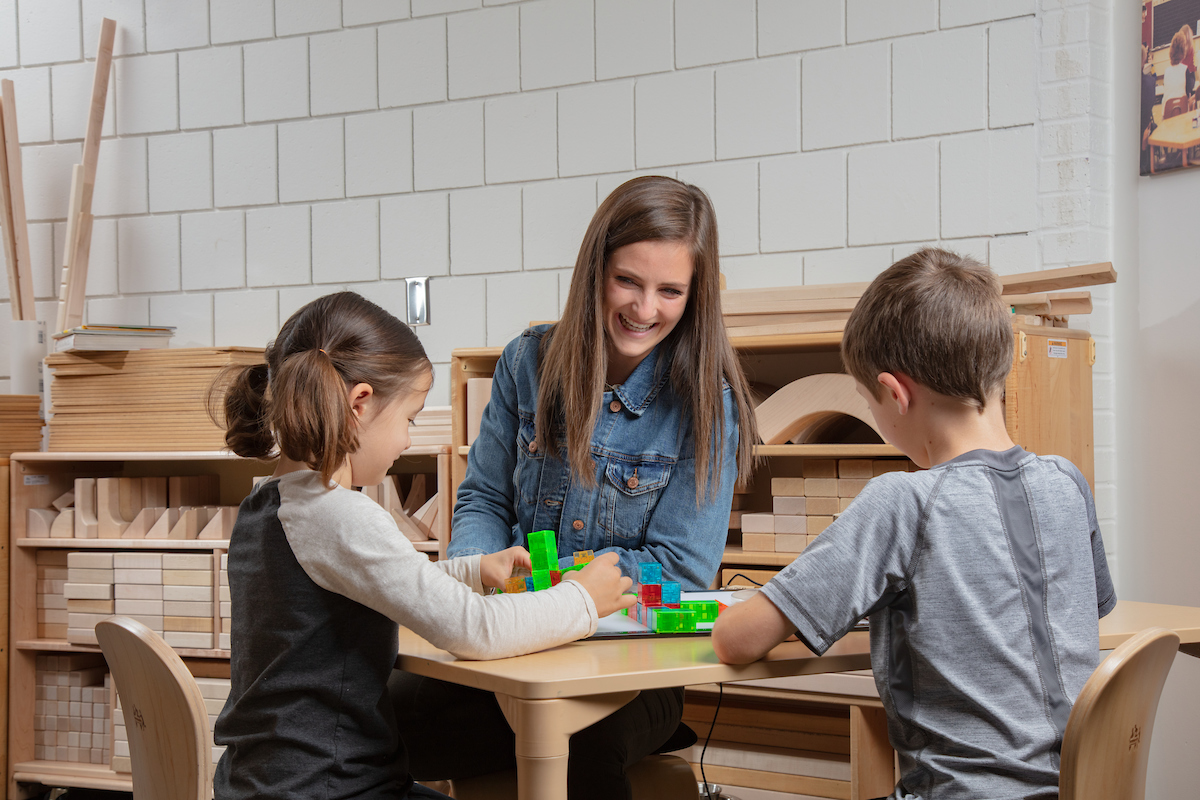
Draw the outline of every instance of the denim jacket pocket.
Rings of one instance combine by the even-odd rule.
[[[537,503],[540,483],[544,461],[544,453],[536,441],[536,427],[533,419],[527,419],[522,415],[518,428],[516,444],[517,456],[513,477],[515,493],[522,503],[533,506]]]
[[[670,479],[671,464],[659,461],[633,461],[611,460],[606,467],[601,496],[600,523],[602,528],[613,537],[625,544],[643,539],[651,516],[660,495]]]

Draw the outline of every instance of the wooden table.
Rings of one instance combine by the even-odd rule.
[[[520,800],[561,800],[566,797],[568,745],[570,735],[615,711],[645,689],[870,669],[868,634],[851,632],[820,658],[798,642],[781,644],[760,661],[745,665],[724,665],[715,657],[709,637],[651,637],[621,640],[587,640],[520,657],[490,661],[461,661],[402,627],[397,666],[407,671],[496,693],[501,708],[515,733]],[[1200,657],[1200,608],[1122,601],[1100,624],[1100,649],[1111,649],[1146,627],[1160,626],[1175,630],[1181,637],[1180,651]],[[860,708],[850,721],[857,728],[858,746],[851,751],[851,798],[857,800],[889,794],[894,785],[893,760],[882,709]]]
[[[1149,137],[1148,142],[1150,146],[1157,146],[1180,150],[1182,154],[1182,167],[1188,167],[1187,153],[1189,148],[1200,144],[1200,127],[1193,127],[1193,117],[1196,112],[1192,111],[1180,114],[1161,122],[1155,130]],[[1153,166],[1153,157],[1150,162]]]

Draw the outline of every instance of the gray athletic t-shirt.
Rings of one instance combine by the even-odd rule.
[[[898,752],[902,778],[893,796],[902,800],[965,800],[1057,797],[1060,743],[1075,698],[1098,663],[1098,620],[1116,605],[1091,491],[1079,471],[1061,456],[1038,457],[1016,447],[1004,452],[976,450],[919,473],[889,473],[873,479],[837,521],[762,590],[815,652],[822,653],[864,616],[869,615],[873,673],[888,717],[890,741]]]

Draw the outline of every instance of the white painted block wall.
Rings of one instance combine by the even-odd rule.
[[[37,296],[43,318],[52,318],[70,179],[79,156],[99,19],[111,15],[120,25],[97,183],[87,319],[179,325],[176,345],[265,344],[282,320],[309,299],[345,286],[400,312],[402,277],[430,274],[432,325],[418,329],[441,376],[429,402],[448,403],[445,366],[453,347],[504,344],[531,320],[554,319],[562,307],[579,241],[595,207],[612,188],[637,173],[673,175],[707,189],[718,210],[723,267],[732,288],[869,279],[893,260],[929,243],[985,258],[1001,273],[1101,260],[1111,251],[1107,4],[1052,0],[522,0],[0,0],[0,75],[16,82]],[[1089,325],[1099,340],[1096,386],[1096,496],[1107,527],[1116,516],[1110,303],[1101,289]],[[0,320],[8,319],[7,286],[0,286]],[[7,351],[0,346],[0,377],[7,373]]]

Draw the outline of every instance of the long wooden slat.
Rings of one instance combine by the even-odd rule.
[[[75,164],[72,170],[71,195],[69,200],[62,268],[58,295],[59,301],[57,312],[55,331],[67,330],[66,320],[69,295],[69,282],[70,268],[74,255],[71,245],[76,241],[75,234],[78,219],[82,204],[82,197],[84,181],[83,164]]]
[[[1110,261],[1101,263],[999,276],[1005,294],[1027,294],[1085,287],[1117,282],[1117,274]]]
[[[729,290],[721,292],[722,313],[728,315],[764,313],[787,313],[806,307],[810,310],[838,310],[816,308],[807,304],[812,301],[858,298],[869,284],[865,283],[845,283],[779,287],[760,289]]]
[[[1058,316],[1066,316],[1078,314],[1088,314],[1092,312],[1091,292],[1086,291],[1081,292],[1069,292],[1003,295],[1002,299],[1004,303],[1015,308],[1017,314],[1036,314]]]
[[[79,212],[81,219],[91,212],[100,140],[104,117],[116,27],[116,22],[105,17],[102,21],[82,156],[83,182]],[[75,229],[76,241],[66,243],[71,260],[66,266],[68,286],[67,301],[63,329],[74,327],[81,323],[86,291],[86,281],[90,251],[83,241],[86,226],[87,245],[90,244],[90,226],[76,224]]]
[[[13,236],[11,209],[11,197],[6,142],[4,133],[2,109],[0,109],[0,233],[2,237],[3,256],[6,263],[11,311],[13,320],[22,320],[15,240]]]
[[[738,327],[727,328],[727,334],[732,337],[761,336],[806,333],[834,333],[843,331],[846,324],[846,318],[836,320],[814,321],[802,321],[782,324]]]
[[[10,79],[0,80],[0,88],[5,136],[5,153],[8,164],[8,185],[12,233],[15,251],[16,268],[21,320],[35,320],[36,316],[23,185],[22,168],[17,121],[14,84]]]

